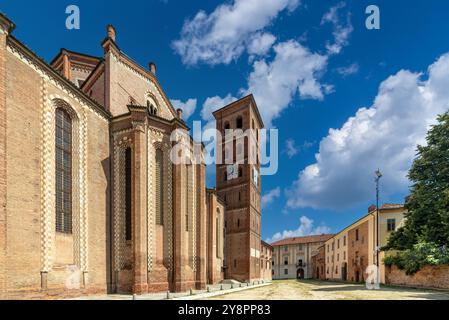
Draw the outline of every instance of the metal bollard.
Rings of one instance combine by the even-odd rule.
[[[223,285],[221,285],[220,290],[224,290],[223,287]]]
[[[191,297],[193,294],[193,289],[191,287],[190,292]]]
[[[133,294],[133,299],[134,301],[137,300],[137,295],[135,294]]]
[[[171,298],[170,293],[170,291],[167,291],[167,293],[166,298],[169,299]]]
[[[210,292],[210,288],[211,287],[207,286],[207,292],[210,293],[211,291]]]

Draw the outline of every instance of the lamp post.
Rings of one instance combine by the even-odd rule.
[[[375,179],[376,185],[376,263],[378,268],[380,267],[379,258],[379,209],[379,182],[382,177],[382,174],[379,168],[375,173],[376,177]]]

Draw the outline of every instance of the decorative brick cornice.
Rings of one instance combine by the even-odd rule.
[[[160,99],[155,99],[164,101],[168,109],[171,113],[174,118],[177,118],[177,113],[161,86],[155,75],[145,69],[123,54],[115,45],[115,49],[109,51],[109,53],[113,59],[121,65],[129,70],[146,82],[154,85],[156,89]]]
[[[100,105],[93,100],[71,82],[65,78],[44,61],[38,57],[29,49],[12,36],[9,36],[7,46],[9,52],[13,54],[14,56],[37,72],[42,77],[64,92],[67,96],[76,101],[85,108],[87,108],[92,112],[96,114],[101,118],[108,122],[112,115]]]
[[[15,28],[15,24],[3,14],[1,12],[0,15],[0,34],[11,34]]]

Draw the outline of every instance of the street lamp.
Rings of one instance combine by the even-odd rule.
[[[378,269],[380,267],[379,260],[379,182],[382,177],[382,174],[379,168],[375,173],[376,177],[375,179],[376,185],[376,245],[377,243],[376,250],[376,259]]]

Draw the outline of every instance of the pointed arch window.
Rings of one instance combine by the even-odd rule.
[[[158,149],[156,151],[156,208],[156,224],[159,225],[163,225],[164,218],[163,209],[163,198],[164,194],[163,177],[164,174],[163,169],[163,154],[162,150]]]
[[[131,148],[127,148],[125,154],[125,234],[127,242],[132,240],[132,153]]]
[[[191,170],[191,165],[186,165],[185,178],[185,232],[189,232],[191,227],[190,224],[190,205],[189,196],[191,189],[190,191],[190,186],[189,182],[190,182],[191,175],[190,168]]]
[[[72,152],[72,120],[69,114],[62,108],[57,108],[56,112],[55,143],[55,175],[56,179],[55,184],[56,197],[55,202],[56,224],[56,231],[61,233],[72,234]]]
[[[239,129],[243,129],[243,119],[240,115],[236,120],[236,128]]]
[[[147,100],[147,106],[150,114],[153,115],[157,115],[158,113],[158,109],[150,102],[152,101]]]

